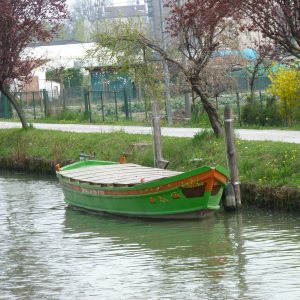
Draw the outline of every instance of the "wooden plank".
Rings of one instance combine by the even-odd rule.
[[[67,172],[61,172],[62,175],[67,176],[72,176],[90,174],[88,175],[95,174],[126,174],[127,172],[132,173],[136,173],[141,170],[133,169],[122,169],[124,170],[117,169],[113,170],[99,169],[84,169],[86,170],[82,170],[79,172],[71,172],[65,173]]]
[[[58,172],[63,176],[65,176],[74,180],[91,183],[95,183],[105,185],[134,185],[140,183],[143,178],[143,182],[147,182],[151,181],[181,174],[181,172],[172,171],[159,169],[157,168],[146,167],[134,164],[116,164],[114,165],[92,166],[79,168],[74,170],[64,171]]]
[[[96,176],[81,176],[79,175],[71,177],[76,180],[81,180],[93,182],[110,182],[114,183],[133,182],[131,181],[137,182],[141,182],[142,178],[145,182],[148,181],[165,178],[170,176],[168,176],[157,174],[148,174],[142,173],[140,174],[131,174],[129,177],[128,173],[126,176],[122,175],[123,176],[117,175],[119,176],[113,175],[108,176],[105,174],[100,174]]]
[[[162,172],[181,173],[179,172],[173,171],[160,169],[156,168],[142,166],[134,164],[117,164],[113,165],[109,165],[95,166],[91,166],[83,167],[76,169],[72,170],[62,171],[60,173],[68,174],[71,173],[73,174],[80,173],[83,171],[104,170],[102,171],[110,170],[114,171],[121,170],[119,171],[130,170],[149,170]]]
[[[75,174],[87,171],[91,171],[91,172],[99,170],[114,170],[120,169],[121,164],[117,164],[115,165],[110,165],[92,166],[83,167],[76,169],[68,170],[64,171],[60,171],[61,174]],[[132,166],[127,166],[130,167]]]
[[[180,174],[180,172],[158,169],[146,167],[122,168],[116,168],[113,170],[110,168],[102,168],[96,167],[90,168],[92,167],[87,167],[85,168],[79,168],[83,170],[73,172],[75,171],[71,170],[67,171],[61,171],[60,174],[64,176],[72,177],[78,175],[88,175],[97,174],[101,173],[109,175],[110,174],[118,174],[118,173],[123,175],[129,173],[139,173],[143,172],[147,173],[162,174],[165,176],[173,176],[179,174]]]
[[[61,172],[62,175],[70,177],[75,177],[79,176],[86,177],[101,176],[118,176],[122,177],[132,175],[141,176],[154,175],[158,175],[168,177],[180,174],[179,172],[174,172],[170,171],[168,172],[164,172],[152,170],[145,169],[141,169],[139,170],[124,170],[120,171],[106,172],[98,170],[97,172],[85,172],[73,174],[66,174]]]
[[[82,181],[93,183],[97,183],[110,184],[108,183],[115,184],[124,184],[141,183],[143,178],[143,182],[153,181],[154,180],[166,178],[166,176],[143,176],[145,177],[137,176],[128,178],[120,177],[94,177],[92,178],[88,177],[86,178],[78,176],[76,177],[72,177],[72,179]]]
[[[153,180],[165,178],[166,177],[156,176],[150,176],[144,177],[137,176],[133,177],[119,178],[115,178],[103,179],[105,180],[109,180],[114,183],[122,183],[138,182],[140,183],[142,179],[146,182],[147,181],[151,181]],[[97,178],[97,179],[92,180],[95,181],[102,180]]]
[[[119,180],[121,181],[115,181],[114,184],[129,184],[136,183],[134,184],[142,183],[140,178],[133,178],[135,179],[131,178],[133,179]],[[164,177],[163,178],[159,177],[154,177],[152,178],[143,178],[143,182],[148,182],[160,179],[163,179]]]

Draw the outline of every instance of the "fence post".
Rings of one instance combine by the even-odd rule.
[[[156,100],[152,104],[152,123],[153,129],[154,149],[154,162],[156,167],[164,169],[166,168],[169,162],[163,159],[162,149],[161,136],[160,118],[159,113],[159,106]]]
[[[125,112],[126,120],[129,120],[129,115],[128,104],[128,100],[126,91],[125,86],[123,90],[124,94],[124,100]]]
[[[88,103],[89,119],[90,123],[92,123],[92,119],[91,104],[91,92],[89,87],[88,89],[87,97]]]
[[[237,106],[238,118],[239,124],[241,127],[241,119],[240,104],[240,97],[239,92],[236,93],[237,99]]]
[[[114,91],[114,95],[115,109],[116,120],[118,121],[118,114],[117,99],[117,93],[118,92]]]
[[[263,108],[263,103],[261,91],[259,91],[259,92],[260,106],[262,112]]]
[[[224,111],[225,134],[226,143],[227,149],[227,155],[230,172],[231,186],[232,184],[234,194],[235,202],[233,203],[229,201],[227,202],[226,200],[232,199],[232,193],[230,193],[230,188],[227,190],[228,194],[225,200],[225,208],[230,209],[236,209],[241,207],[240,185],[239,180],[238,170],[237,163],[236,150],[234,140],[234,134],[233,121],[232,110],[228,104],[226,104]]]
[[[65,111],[66,109],[66,103],[65,94],[65,90],[63,84],[61,84],[61,91],[60,89],[61,96],[60,94],[61,98],[62,106],[62,111]]]
[[[105,121],[104,110],[104,104],[103,95],[103,91],[100,91],[100,98],[101,104],[102,118],[103,123]]]
[[[43,95],[44,109],[44,113],[45,117],[49,116],[50,115],[49,104],[48,91],[45,89],[43,89]]]
[[[34,92],[32,92],[32,99],[33,103],[34,117],[34,121],[36,118],[36,112],[35,99]]]
[[[85,87],[84,92],[84,113],[86,119],[87,117],[87,120],[89,115],[88,106],[88,91]]]
[[[129,111],[129,115],[131,122],[132,120],[132,110],[131,101],[131,97],[129,93],[128,97],[128,101]]]

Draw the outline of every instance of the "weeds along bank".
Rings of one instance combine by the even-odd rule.
[[[153,167],[153,156],[152,137],[143,135],[130,135],[123,132],[105,133],[71,133],[30,129],[26,130],[18,129],[0,130],[1,145],[0,150],[0,168],[5,169],[50,173],[54,174],[54,167],[56,163],[66,164],[78,160],[81,150],[90,155],[95,152],[97,159],[103,160],[118,161],[121,155],[126,154],[127,161]],[[236,140],[239,159],[239,168],[243,202],[259,206],[289,210],[300,210],[300,145],[288,143]],[[170,161],[169,169],[181,171],[189,170],[204,165],[221,165],[227,167],[224,139],[216,138],[205,131],[192,138],[179,138],[163,137],[163,150],[164,158]]]

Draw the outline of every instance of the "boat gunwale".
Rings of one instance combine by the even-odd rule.
[[[85,192],[90,193],[90,191],[102,191],[105,195],[109,196],[109,194],[116,197],[118,196],[123,197],[127,193],[131,196],[139,196],[159,193],[172,190],[177,188],[180,186],[185,184],[194,179],[195,182],[203,182],[208,180],[214,178],[224,186],[226,185],[227,179],[226,181],[227,174],[224,174],[227,170],[219,166],[215,168],[205,166],[189,171],[185,172],[172,176],[143,183],[139,183],[135,185],[131,186],[123,186],[123,187],[111,185],[107,186],[96,183],[91,183],[73,179],[70,177],[64,176],[57,172],[58,177],[64,187],[64,188],[75,189],[72,187],[77,187],[79,188],[78,192],[82,192],[81,189],[88,190]],[[212,188],[210,187],[206,187],[206,192]]]

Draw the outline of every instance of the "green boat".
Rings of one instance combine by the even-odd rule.
[[[227,170],[221,167],[209,167],[205,166],[186,172],[178,172],[148,167],[130,163],[121,164],[113,162],[92,160],[84,160],[57,169],[57,176],[62,187],[65,197],[65,201],[71,206],[81,209],[97,212],[136,217],[167,219],[180,219],[201,218],[211,214],[220,208],[219,204],[221,199],[223,190],[227,182],[227,178],[228,174]]]

